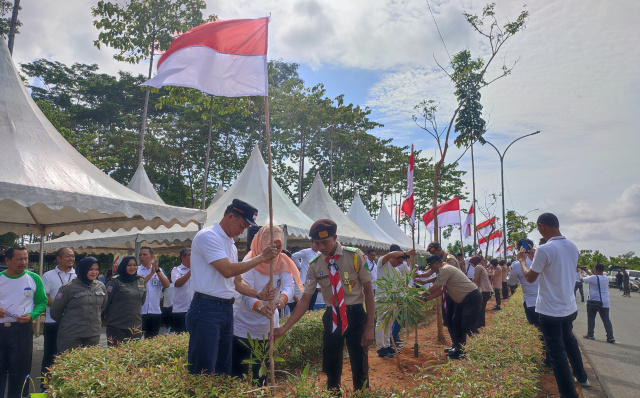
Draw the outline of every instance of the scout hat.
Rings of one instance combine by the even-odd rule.
[[[320,219],[315,222],[311,227],[309,232],[309,236],[314,240],[318,240],[327,238],[336,235],[337,228],[337,224],[333,221],[329,219]]]
[[[434,253],[438,250],[441,249],[441,245],[437,242],[431,242],[428,246],[427,248],[428,252],[433,253]]]
[[[252,226],[257,226],[256,221],[258,214],[258,210],[254,207],[247,203],[241,200],[237,199],[233,199],[232,203],[227,207],[227,211],[231,211],[240,216],[249,224]]]

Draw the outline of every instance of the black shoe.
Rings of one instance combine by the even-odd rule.
[[[396,345],[395,345],[398,350],[403,349],[404,347],[404,345],[396,342]]]
[[[447,359],[451,359],[455,360],[460,359],[464,359],[465,357],[463,352],[459,350],[455,350],[450,352],[446,355]]]
[[[501,310],[501,307],[499,305],[495,305],[497,306],[492,307],[492,310]]]
[[[584,335],[583,338],[593,340],[595,339],[593,335],[586,334],[588,335]]]
[[[392,357],[396,354],[395,349],[391,346],[384,348],[388,354],[392,356]]]
[[[396,343],[396,344],[400,343],[398,344],[403,344],[404,342],[405,341],[399,338],[398,339],[394,339],[394,340]]]
[[[445,353],[449,353],[453,351],[455,351],[455,346],[450,346],[452,347],[448,347],[444,349],[444,351]]]
[[[615,344],[615,340],[612,336],[612,338],[607,338],[607,343]]]
[[[377,355],[382,358],[392,358],[393,356],[394,355],[390,353],[384,348],[380,348],[382,349],[377,350]]]

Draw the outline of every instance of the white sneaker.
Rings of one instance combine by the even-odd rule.
[[[584,382],[579,382],[579,385],[583,388],[588,388],[590,387],[590,383],[588,379]]]

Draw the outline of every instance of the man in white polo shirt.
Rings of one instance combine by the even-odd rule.
[[[536,250],[531,247],[530,252],[534,258],[530,268],[526,261],[528,256],[524,247],[519,250],[517,257],[525,277],[528,282],[532,283],[539,278],[539,285],[535,311],[538,315],[540,329],[543,335],[548,355],[561,396],[571,398],[578,397],[575,387],[571,370],[582,387],[589,387],[589,382],[584,367],[577,341],[572,331],[573,323],[577,316],[577,307],[573,290],[575,282],[575,272],[579,255],[577,247],[560,233],[558,217],[550,213],[543,213],[538,217],[537,226],[538,231],[547,242]],[[571,365],[571,369],[567,361],[567,357]]]
[[[42,280],[46,296],[48,300],[43,334],[44,340],[44,348],[41,369],[43,375],[48,372],[45,370],[53,364],[54,358],[58,353],[56,341],[58,334],[58,323],[50,317],[50,307],[53,303],[53,300],[61,286],[76,278],[75,270],[72,268],[75,261],[75,254],[71,248],[62,248],[57,251],[57,258],[58,264],[55,269],[49,271],[43,274]]]
[[[154,261],[153,249],[149,247],[141,247],[139,251],[139,265],[137,273],[144,278],[147,292],[145,301],[142,307],[142,328],[145,339],[152,338],[158,335],[161,323],[162,312],[160,306],[160,300],[162,296],[162,288],[169,288],[170,282],[163,270],[159,268],[157,261]]]
[[[269,244],[262,253],[245,262],[238,262],[237,249],[232,239],[243,233],[246,228],[255,224],[258,213],[256,208],[235,198],[227,208],[221,221],[199,231],[193,240],[191,262],[191,285],[195,293],[186,318],[187,329],[190,333],[188,353],[188,369],[191,374],[211,373],[222,374],[230,374],[232,361],[233,321],[233,307],[235,291],[245,295],[255,297],[261,300],[272,300],[275,294],[275,289],[267,284],[262,291],[258,291],[247,284],[240,275],[261,263],[272,259],[279,253],[274,244]]]
[[[186,332],[185,318],[193,297],[193,290],[191,286],[191,248],[184,248],[180,250],[181,265],[172,269],[171,274],[171,279],[174,283],[175,289],[173,303],[173,325],[175,333],[181,333]]]

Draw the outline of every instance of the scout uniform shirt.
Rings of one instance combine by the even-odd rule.
[[[443,264],[441,268],[434,284],[446,287],[448,295],[457,303],[461,303],[467,295],[477,289],[477,286],[458,268],[448,264]]]
[[[107,296],[108,296],[105,312],[107,316],[107,325],[119,329],[130,329],[134,327],[141,328],[142,324],[142,317],[141,308],[145,301],[147,291],[144,278],[140,276],[135,280],[126,283],[121,281],[118,275],[108,281],[106,285]]]
[[[345,305],[363,304],[364,300],[364,295],[361,284],[372,281],[372,275],[365,265],[366,261],[363,253],[358,249],[347,247],[342,247],[338,242],[334,254],[340,256],[335,261],[339,269],[344,296]],[[307,274],[304,293],[312,295],[315,291],[317,282],[322,289],[322,295],[327,307],[332,307],[332,289],[329,277],[330,273],[329,265],[325,260],[326,256],[320,254],[310,262]]]

